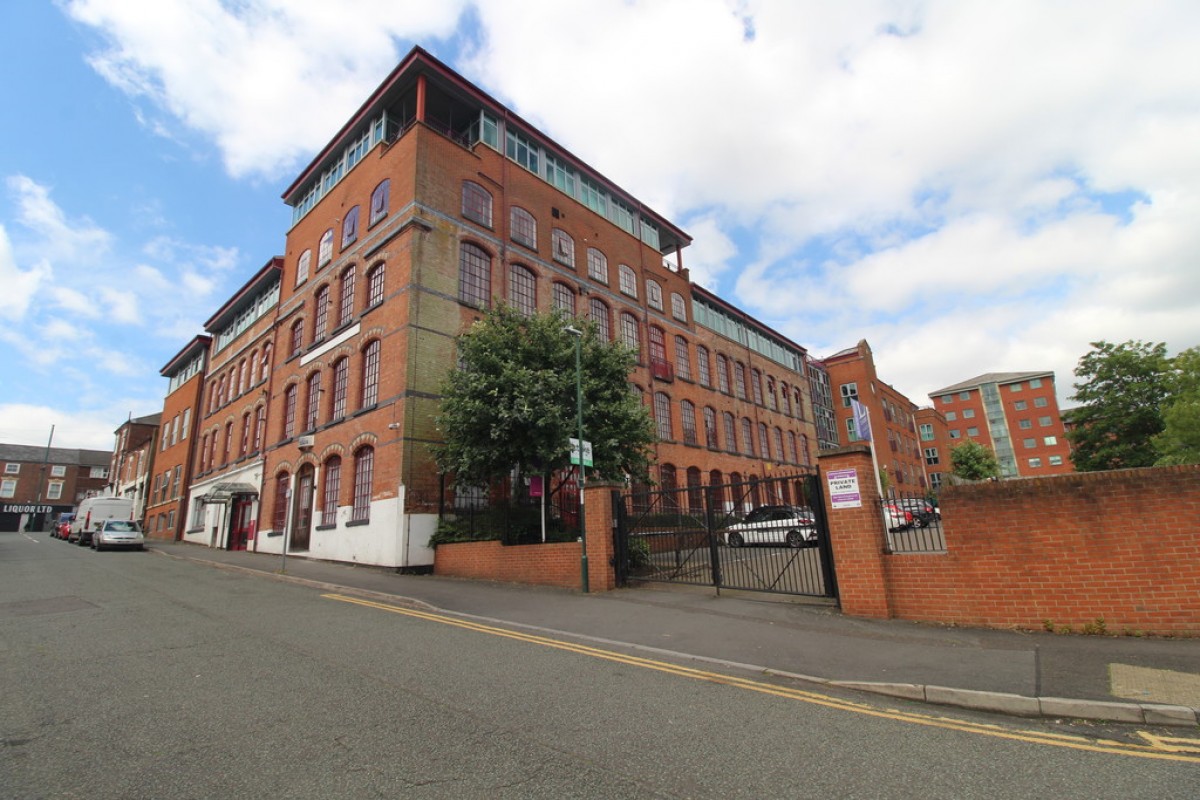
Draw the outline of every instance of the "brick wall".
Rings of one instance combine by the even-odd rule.
[[[1106,632],[1200,635],[1200,465],[1068,475],[948,487],[940,494],[947,553],[884,554],[881,526],[863,514],[830,509],[831,531],[843,608],[845,613],[987,627],[1096,629],[1101,621]],[[822,470],[857,465],[860,475],[870,475],[869,454],[837,451],[822,459]]]

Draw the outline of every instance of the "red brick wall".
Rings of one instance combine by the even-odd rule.
[[[879,525],[865,530],[841,510],[831,512],[831,530],[843,607],[846,613],[988,627],[1095,629],[1101,621],[1106,632],[1200,635],[1200,465],[1066,475],[948,487],[940,495],[947,553],[882,554]],[[822,469],[841,468],[855,461],[869,469],[869,455],[853,454],[822,460]],[[879,553],[883,573],[871,569],[871,553]]]
[[[578,590],[582,587],[582,548],[578,542],[554,543],[505,547],[498,541],[439,544],[435,552],[435,575],[549,586]],[[589,592],[606,591],[616,588],[613,564],[611,484],[599,483],[585,487],[585,504]]]

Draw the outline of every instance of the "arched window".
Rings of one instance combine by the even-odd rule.
[[[670,464],[664,464],[660,466],[660,482],[662,490],[666,491],[670,491],[677,488],[676,473],[675,467]]]
[[[390,179],[385,179],[372,191],[371,202],[371,207],[369,221],[369,226],[373,226],[388,215],[389,211],[390,195]]]
[[[753,401],[756,405],[763,405],[764,401],[761,382],[762,378],[761,372],[757,369],[751,369],[751,386]]]
[[[631,313],[625,312],[621,312],[620,317],[621,341],[633,351],[636,357],[640,360],[640,337],[638,321]]]
[[[353,506],[351,517],[351,521],[365,521],[369,520],[373,478],[373,470],[374,448],[365,445],[354,453],[355,462]]]
[[[778,410],[778,404],[776,392],[776,387],[774,378],[768,376],[766,380],[766,400],[768,408],[772,410]]]
[[[283,439],[291,438],[295,432],[296,409],[297,397],[297,384],[292,384],[285,389],[284,396],[284,409],[282,435]]]
[[[321,391],[321,374],[317,372],[309,376],[307,383],[307,399],[303,430],[308,431],[314,430],[317,426]]]
[[[532,214],[522,208],[514,206],[510,209],[510,236],[513,241],[534,250],[537,248],[537,223]]]
[[[653,364],[663,364],[667,362],[665,348],[665,338],[663,330],[657,326],[651,325],[648,333],[650,362]]]
[[[326,285],[317,290],[315,297],[313,335],[312,339],[314,343],[320,341],[326,337],[330,300],[330,287]]]
[[[733,369],[734,388],[735,396],[740,399],[746,399],[746,381],[745,366],[740,362],[735,362]]]
[[[634,298],[638,297],[637,277],[633,269],[629,266],[625,264],[620,264],[618,269],[619,277],[619,288],[621,292]]]
[[[800,438],[801,439],[800,446],[800,462],[805,465],[810,465],[809,442],[807,435],[802,434]]]
[[[681,402],[681,421],[683,432],[683,439],[685,443],[694,445],[698,443],[695,408],[695,405],[686,399]]]
[[[670,410],[670,398],[664,392],[655,392],[653,406],[658,438],[664,441],[670,441],[673,437]]]
[[[656,281],[648,279],[646,282],[647,296],[647,301],[650,307],[662,311],[663,307],[662,290],[660,285]]]
[[[536,276],[531,270],[521,265],[511,265],[510,270],[509,295],[510,304],[519,311],[528,317],[536,312]]]
[[[332,260],[333,234],[333,229],[329,228],[323,234],[319,242],[317,267],[319,270]]]
[[[338,312],[337,328],[349,323],[353,315],[356,277],[355,267],[349,266],[340,275],[340,300]]]
[[[332,526],[336,524],[338,503],[340,491],[340,480],[341,460],[340,456],[335,455],[326,460],[323,471],[324,479],[324,488],[322,500],[322,508],[321,525]]]
[[[711,382],[709,352],[707,348],[699,344],[696,349],[697,355],[698,378],[701,385],[707,387],[711,387]]]
[[[363,367],[362,372],[362,383],[360,408],[365,408],[374,405],[378,398],[378,387],[380,363],[380,340],[373,340],[364,347],[362,354]]]
[[[298,286],[304,283],[308,278],[310,273],[312,256],[311,249],[306,249],[298,259],[295,285]]]
[[[466,304],[480,308],[487,308],[490,302],[491,290],[491,259],[488,253],[478,246],[469,242],[464,242],[460,249],[460,276],[459,299]]]
[[[372,308],[382,303],[384,298],[385,263],[380,263],[373,266],[367,273],[367,307]]]
[[[753,456],[754,452],[753,443],[753,431],[751,421],[746,417],[741,420],[742,446],[742,453],[749,456]]]
[[[783,413],[788,416],[792,416],[791,398],[789,386],[785,383],[780,383],[780,398]]]
[[[359,206],[356,205],[347,212],[343,220],[342,231],[341,249],[344,249],[354,243],[358,239],[359,217]]]
[[[299,356],[303,347],[303,334],[304,320],[301,318],[294,321],[291,327],[290,338],[289,358],[293,358]]]
[[[798,463],[796,434],[792,431],[787,431],[787,460],[791,463]]]
[[[737,452],[736,432],[735,420],[731,412],[722,412],[722,418],[725,436],[725,450],[729,452]]]
[[[784,461],[783,439],[782,431],[778,426],[773,429],[773,456],[776,461]]]
[[[704,407],[703,414],[706,446],[710,449],[715,450],[719,449],[716,417],[716,413],[714,409],[710,407]]]
[[[265,381],[269,376],[271,370],[272,362],[273,348],[272,344],[268,343],[264,347],[262,355],[260,380]]]
[[[728,360],[723,354],[717,354],[716,359],[716,364],[718,388],[721,392],[728,394],[730,390],[729,383]]]
[[[342,357],[335,361],[332,369],[333,373],[332,400],[330,410],[330,421],[341,420],[346,415],[347,401],[347,394],[349,371],[349,357]]]
[[[688,507],[691,512],[696,513],[700,513],[704,511],[702,480],[701,470],[696,467],[689,467],[686,474]]]
[[[770,458],[768,432],[766,424],[760,422],[758,425],[759,451],[760,458],[766,460]]]
[[[598,325],[598,333],[602,341],[610,341],[612,337],[608,306],[603,301],[596,298],[591,298],[589,302],[589,319]]]
[[[275,483],[275,493],[272,520],[273,529],[277,532],[282,532],[286,526],[289,495],[290,476],[285,472],[276,475]]]
[[[559,262],[575,270],[575,244],[573,238],[563,230],[555,227],[552,231],[552,257]]]
[[[253,438],[254,436],[254,452],[261,452],[266,421],[266,409],[265,405],[260,405],[257,410]]]
[[[489,228],[492,228],[492,195],[480,185],[471,181],[464,181],[462,188],[462,216]]]
[[[242,415],[241,431],[238,454],[239,458],[247,455],[249,450],[251,427],[251,415],[249,411]]]
[[[686,303],[684,298],[681,294],[673,292],[671,296],[672,306],[672,314],[675,319],[685,322],[687,321]]]
[[[571,317],[575,316],[575,294],[573,290],[565,284],[558,282],[554,282],[552,296],[554,308],[561,311],[566,315]]]
[[[588,274],[590,278],[605,284],[609,283],[607,258],[601,251],[593,247],[588,247],[587,252]]]
[[[674,340],[675,348],[675,368],[676,374],[680,379],[687,380],[692,380],[692,375],[689,352],[689,347],[687,339],[680,335],[676,335]]]

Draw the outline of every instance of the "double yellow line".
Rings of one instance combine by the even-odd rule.
[[[879,718],[1029,743],[1047,745],[1085,751],[1200,764],[1200,740],[1183,737],[1163,737],[1147,733],[1138,733],[1148,744],[1144,745],[1036,731],[1009,730],[999,726],[878,707],[817,693],[626,654],[582,644],[484,624],[467,619],[407,608],[373,600],[329,593],[324,598],[393,613],[468,630],[691,679],[708,682]]]

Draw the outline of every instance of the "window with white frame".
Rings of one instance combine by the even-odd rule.
[[[344,218],[342,228],[342,233],[341,248],[344,249],[354,243],[358,239],[359,217],[359,206],[356,205],[347,212]]]
[[[63,477],[66,475],[67,467],[63,465],[52,465],[50,471],[50,477]]]
[[[15,479],[7,478],[0,480],[0,498],[10,498],[14,497],[17,484],[17,480]]]
[[[573,290],[565,284],[558,282],[554,282],[552,290],[552,299],[554,308],[571,317],[575,316],[575,294]]]
[[[840,393],[842,401],[844,407],[851,408],[851,401],[858,398],[858,392],[856,382],[851,382],[840,385]]]
[[[1041,458],[1036,457],[1028,459],[1028,463],[1029,467],[1034,468],[1038,468],[1042,466]]]
[[[664,308],[663,304],[662,291],[661,287],[655,280],[646,280],[647,301],[650,307],[660,311]]]
[[[536,276],[531,270],[521,265],[511,265],[510,270],[509,301],[512,306],[526,316],[533,315],[536,311]]]
[[[388,215],[389,209],[390,179],[385,179],[378,185],[372,193],[369,226],[373,226]]]
[[[671,293],[672,315],[675,319],[685,322],[687,321],[686,301],[682,295],[678,293]]]
[[[537,247],[537,225],[536,220],[530,212],[514,205],[510,210],[510,236],[513,241],[535,251]]]
[[[21,465],[20,463],[6,463],[4,471],[4,474],[19,474]]]
[[[631,267],[625,264],[620,264],[618,269],[619,277],[619,289],[622,293],[635,298],[638,296],[637,281],[636,275]]]
[[[587,252],[588,274],[590,278],[605,284],[609,282],[607,258],[601,251],[593,247],[588,247]]]
[[[471,181],[464,181],[462,187],[462,215],[468,219],[490,228],[492,227],[492,195],[480,185]]]
[[[307,281],[310,273],[312,256],[311,249],[306,249],[298,259],[295,285],[298,286]]]
[[[1048,457],[1048,461],[1049,465],[1054,466],[1059,466],[1063,464],[1062,456],[1052,455]]]
[[[554,260],[575,270],[575,244],[573,238],[563,230],[555,227],[552,231],[552,256]]]
[[[317,268],[319,269],[325,266],[332,260],[333,246],[333,229],[331,228],[325,231],[319,242]]]

